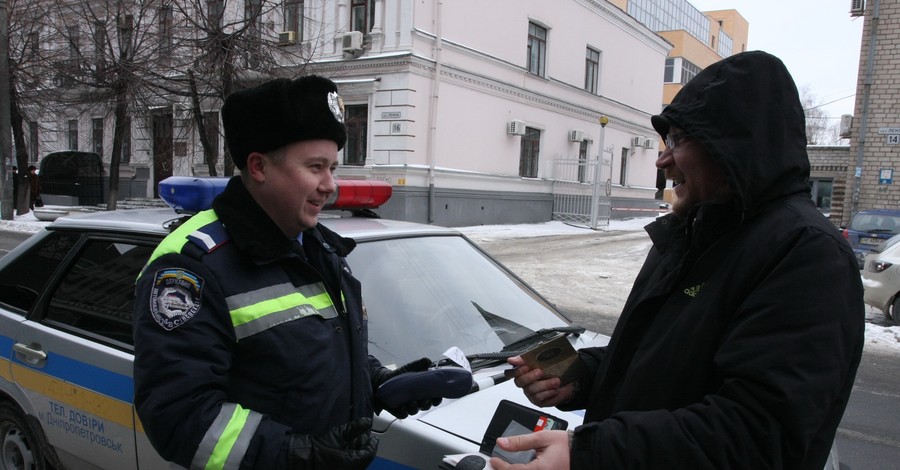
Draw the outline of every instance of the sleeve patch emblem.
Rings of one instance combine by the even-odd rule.
[[[166,330],[170,331],[188,321],[199,311],[201,304],[201,297],[204,280],[192,272],[177,268],[163,269],[156,272],[150,299],[150,311],[155,321]]]

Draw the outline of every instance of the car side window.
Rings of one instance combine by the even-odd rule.
[[[45,289],[50,278],[80,237],[78,233],[64,232],[54,232],[49,235],[37,245],[13,262],[0,272],[0,302],[11,309],[20,311],[23,315],[28,313],[33,307],[39,296]]]
[[[154,246],[111,240],[93,239],[87,241],[49,299],[45,319],[71,327],[89,335],[113,340],[117,342],[132,345],[132,323],[135,279],[154,249]]]

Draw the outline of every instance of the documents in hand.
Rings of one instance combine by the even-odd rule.
[[[585,372],[584,365],[565,334],[560,334],[540,344],[520,355],[530,369],[542,369],[545,377],[559,377],[562,385],[573,382]]]

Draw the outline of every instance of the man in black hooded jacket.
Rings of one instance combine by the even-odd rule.
[[[772,55],[757,51],[738,54],[710,66],[689,82],[651,123],[668,144],[656,164],[673,183],[676,199],[672,212],[645,227],[653,243],[607,347],[578,352],[588,371],[578,382],[561,387],[557,378],[545,377],[540,369],[531,370],[517,357],[509,360],[517,368],[515,381],[535,405],[586,410],[584,424],[571,433],[551,430],[497,441],[508,450],[537,449],[537,457],[526,468],[755,468],[822,469],[849,398],[862,351],[864,335],[862,287],[853,252],[834,226],[818,212],[810,198],[804,115],[795,84],[781,61]],[[491,463],[498,470],[510,467],[495,457]]]

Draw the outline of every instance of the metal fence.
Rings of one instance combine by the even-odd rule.
[[[592,215],[598,159],[570,158],[558,158],[554,160],[553,177],[553,220],[557,220],[567,223],[590,226],[592,219]],[[601,191],[597,207],[597,227],[608,227],[611,210],[610,197],[610,183],[609,179],[603,180],[602,177],[596,190]]]

